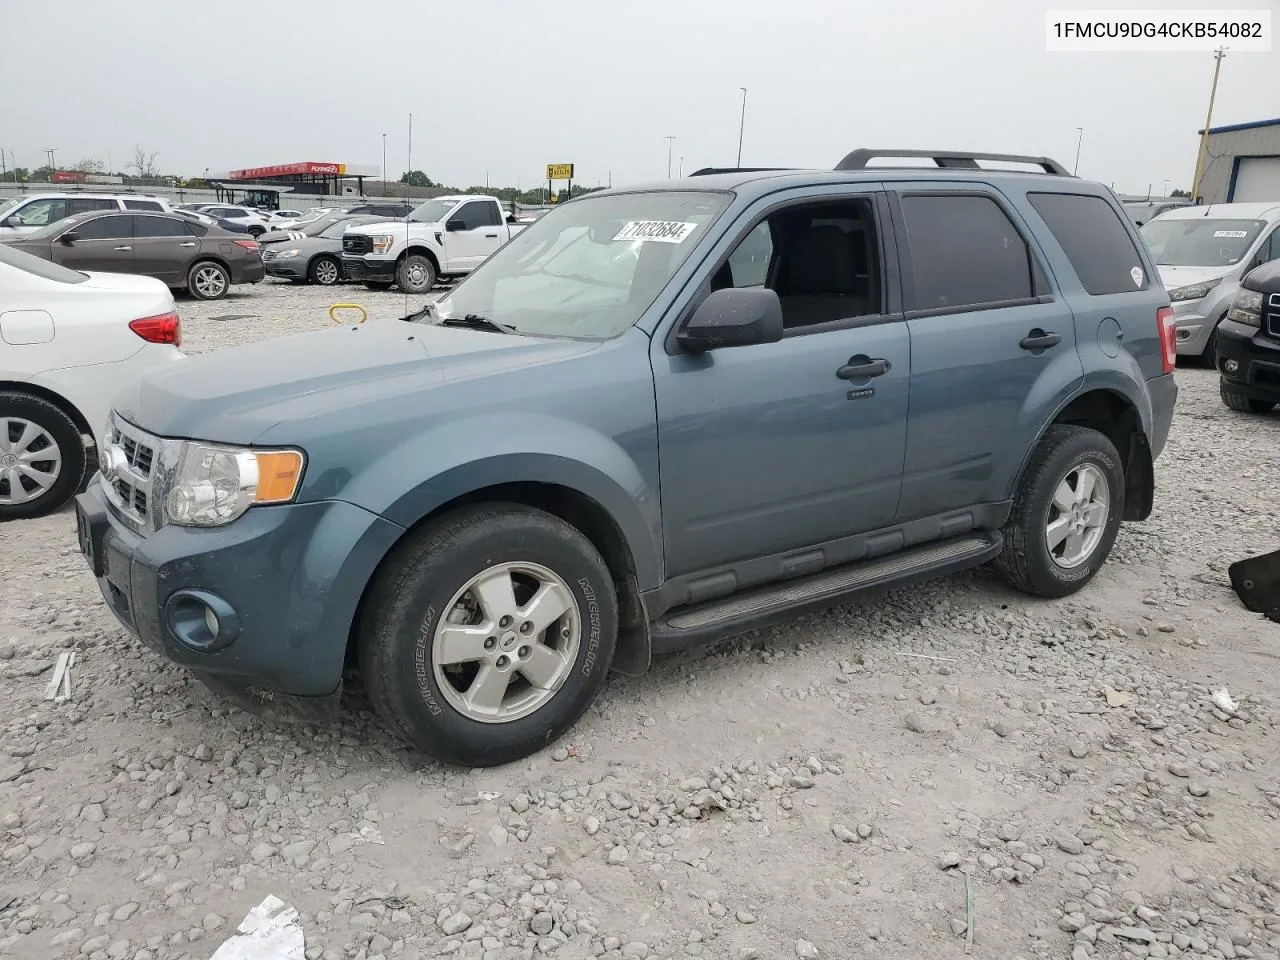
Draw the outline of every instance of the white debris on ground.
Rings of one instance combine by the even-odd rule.
[[[1280,461],[1280,419],[1235,415],[1220,404],[1212,372],[1187,368],[1152,520],[1124,528],[1111,562],[1087,590],[1062,602],[1030,601],[980,570],[801,619],[719,647],[660,660],[644,679],[615,679],[567,739],[525,762],[486,772],[446,768],[404,752],[353,694],[348,713],[327,726],[271,727],[216,700],[186,674],[127,638],[105,609],[77,548],[72,513],[0,526],[4,600],[0,611],[0,957],[24,960],[208,960],[268,894],[297,907],[307,960],[754,959],[964,957],[1001,958],[1280,958],[1280,756],[1276,736],[1280,627],[1242,609],[1225,576],[1231,561],[1280,548],[1275,464]],[[213,304],[179,303],[192,352],[327,326],[330,303],[360,302],[382,323],[409,313],[404,296],[269,284]],[[59,703],[43,697],[57,660],[75,652],[75,696]],[[966,874],[973,893],[972,930],[967,916]]]
[[[211,960],[304,960],[305,943],[297,911],[275,896],[269,896],[248,913],[233,935],[219,947]]]

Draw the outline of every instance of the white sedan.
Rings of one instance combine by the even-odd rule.
[[[171,292],[163,282],[145,276],[74,271],[0,244],[0,521],[38,517],[54,512],[70,500],[97,465],[85,441],[91,444],[105,426],[115,394],[149,369],[183,359],[180,322]]]

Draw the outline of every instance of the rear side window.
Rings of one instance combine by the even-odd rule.
[[[184,226],[187,233],[192,236],[197,237],[203,237],[207,233],[207,229],[206,225],[192,221],[184,221]]]
[[[71,215],[106,210],[117,210],[121,207],[116,200],[110,199],[76,197],[68,200],[68,208]]]
[[[147,200],[126,199],[124,202],[126,209],[135,210],[140,210],[159,211],[163,210],[161,204],[155,201]]]
[[[1148,289],[1150,281],[1143,270],[1141,257],[1119,216],[1102,197],[1073,194],[1029,193],[1028,199],[1063,249],[1086,292],[1094,296],[1134,292]]]
[[[139,215],[133,217],[134,238],[168,238],[185,236],[187,232],[181,220],[161,216]]]
[[[1031,299],[1034,295],[1032,258],[1026,242],[1000,206],[990,197],[975,195],[904,195],[901,200],[909,248],[914,290],[912,310],[943,310]]]

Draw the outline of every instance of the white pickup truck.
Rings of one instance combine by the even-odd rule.
[[[422,294],[430,290],[441,277],[466,275],[527,225],[506,216],[499,200],[490,196],[459,195],[435,198],[417,206],[407,218],[352,227],[343,234],[342,268],[348,278],[363,282],[369,289],[384,290],[396,283],[405,293]]]

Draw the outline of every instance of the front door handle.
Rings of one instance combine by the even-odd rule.
[[[116,251],[130,251],[133,247],[126,245],[124,246],[118,246],[112,249]]]
[[[838,369],[836,375],[840,378],[846,380],[853,380],[877,377],[886,374],[891,368],[890,362],[885,359],[873,359],[863,355],[857,355],[849,359],[847,364]]]
[[[496,233],[494,234],[485,234],[486,238],[497,238],[498,235]]]
[[[1020,341],[1019,345],[1022,349],[1030,351],[1044,350],[1055,346],[1061,342],[1062,337],[1052,332],[1047,332],[1039,328],[1034,328]]]

